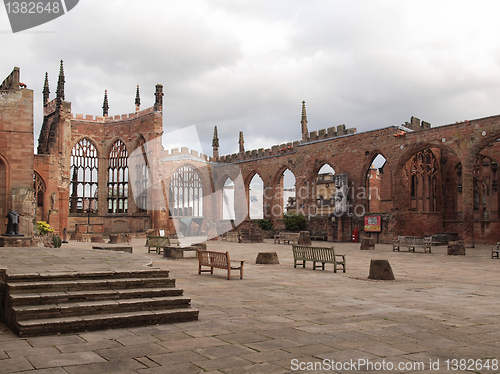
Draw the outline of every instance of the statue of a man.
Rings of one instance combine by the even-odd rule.
[[[5,235],[14,236],[22,236],[19,232],[19,217],[18,213],[13,210],[11,210],[7,215],[8,220],[7,231]]]

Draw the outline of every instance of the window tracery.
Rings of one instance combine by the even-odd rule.
[[[127,213],[128,209],[128,153],[125,144],[119,139],[113,143],[108,159],[108,213]]]
[[[70,170],[71,176],[71,182],[70,189],[71,193],[70,200],[70,213],[83,213],[89,211],[97,211],[97,206],[98,198],[97,194],[98,186],[98,157],[97,150],[93,142],[86,138],[84,138],[77,143],[73,148],[71,154],[71,166]]]

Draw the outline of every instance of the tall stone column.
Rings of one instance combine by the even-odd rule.
[[[464,242],[465,246],[470,248],[474,248],[475,244],[474,237],[474,219],[473,188],[473,161],[466,161],[462,163],[462,188],[463,210],[463,214]]]

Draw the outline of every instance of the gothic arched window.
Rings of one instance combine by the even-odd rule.
[[[125,145],[122,141],[118,139],[113,144],[110,151],[108,161],[108,213],[127,213],[128,209],[128,153]]]
[[[479,211],[479,220],[497,219],[498,215],[499,200],[498,185],[498,164],[495,160],[481,154],[477,156],[474,164],[473,173],[473,207],[474,211]]]
[[[71,175],[70,198],[70,213],[80,213],[97,210],[97,204],[98,198],[97,194],[98,184],[98,156],[96,147],[89,139],[85,138],[77,143],[73,148],[71,154],[71,167],[70,171]]]
[[[411,203],[411,210],[423,212],[433,212],[438,211],[438,206],[437,201],[439,193],[438,191],[440,175],[437,160],[433,152],[429,149],[425,149],[425,150],[418,152],[409,162],[410,189]]]
[[[201,177],[197,170],[188,165],[186,165],[177,169],[173,175],[170,184],[170,194],[169,205],[172,216],[181,217],[203,217],[203,185]]]
[[[42,177],[35,171],[33,175],[34,190],[35,194],[36,208],[36,219],[39,221],[43,220],[43,212],[44,198],[46,190],[46,186],[44,181]]]
[[[145,144],[146,142],[142,134],[137,141],[137,149],[140,149],[142,154],[142,159],[138,162],[134,162],[135,168],[135,183],[134,196],[135,202],[139,212],[147,212],[147,204],[148,200],[147,196],[148,188],[149,167],[148,160],[146,153]]]

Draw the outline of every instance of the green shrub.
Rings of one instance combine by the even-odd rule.
[[[283,218],[285,226],[286,231],[293,231],[295,232],[303,230],[306,228],[306,220],[305,216],[301,214],[291,213],[285,213],[284,215],[283,213]]]
[[[55,248],[60,248],[62,244],[62,241],[60,237],[56,234],[54,234],[52,240],[54,249]]]
[[[260,219],[256,221],[259,227],[263,230],[267,231],[271,231],[273,228],[273,224],[270,220],[266,219]]]

